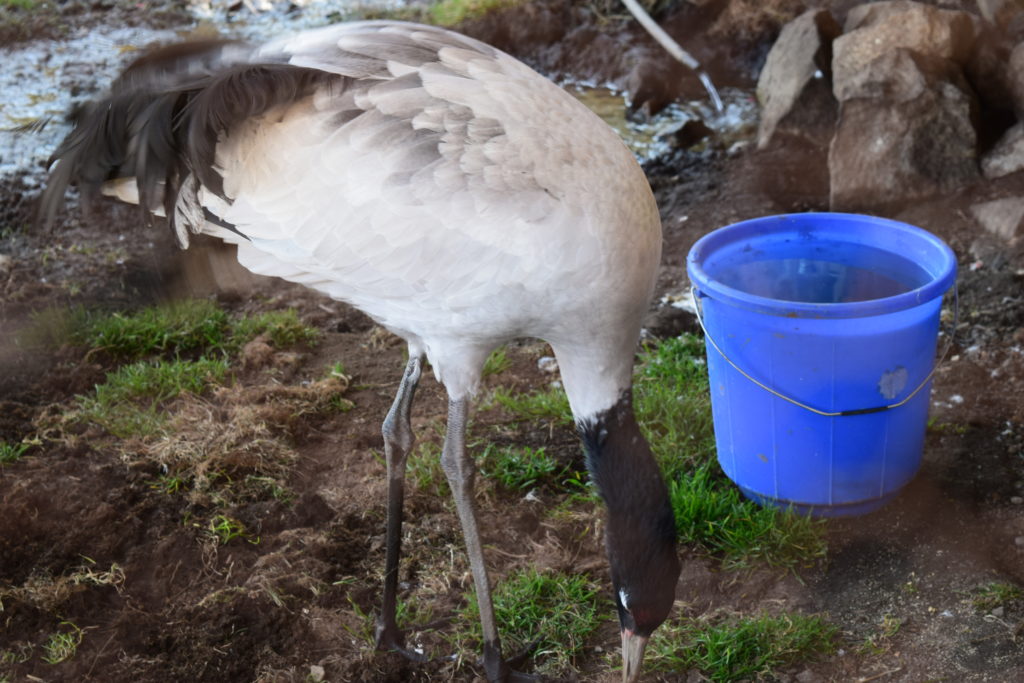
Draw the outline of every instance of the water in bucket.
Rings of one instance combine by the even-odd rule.
[[[880,507],[915,475],[921,459],[942,296],[955,278],[955,256],[940,239],[913,226],[872,217],[847,214],[808,213],[754,219],[720,229],[697,241],[688,258],[688,270],[702,313],[708,347],[708,364],[719,461],[727,475],[752,499],[820,515],[860,514]]]

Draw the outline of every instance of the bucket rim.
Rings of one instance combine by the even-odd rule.
[[[941,238],[922,228],[896,220],[863,214],[835,212],[806,212],[800,213],[777,214],[744,220],[721,227],[701,237],[691,248],[687,257],[687,273],[696,290],[695,296],[705,296],[754,312],[785,317],[804,318],[858,318],[902,311],[917,307],[945,294],[956,280],[957,264],[955,254]],[[745,292],[722,283],[711,277],[703,267],[706,258],[721,248],[741,240],[764,234],[767,226],[777,230],[779,225],[786,225],[789,230],[813,220],[812,227],[821,227],[823,221],[832,226],[854,223],[897,230],[931,250],[935,257],[929,265],[938,268],[927,268],[930,280],[917,288],[892,296],[852,302],[816,303],[775,299]]]

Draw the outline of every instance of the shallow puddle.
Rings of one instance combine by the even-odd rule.
[[[756,127],[758,112],[756,101],[749,92],[733,88],[725,88],[720,91],[723,108],[719,113],[709,99],[673,103],[647,121],[632,121],[627,118],[628,93],[608,86],[600,86],[583,82],[567,81],[561,84],[615,130],[642,163],[672,151],[671,135],[689,120],[701,121],[714,131],[717,144],[729,148],[738,143],[742,144],[752,139]]]

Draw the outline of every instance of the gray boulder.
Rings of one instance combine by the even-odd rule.
[[[981,169],[984,176],[989,179],[999,178],[1019,171],[1024,169],[1024,124],[1018,123],[1007,131],[992,149],[981,158]]]
[[[970,210],[973,217],[987,232],[1008,242],[1013,243],[1018,234],[1021,224],[1024,219],[1024,198],[1016,197],[1007,197],[973,205]]]
[[[809,83],[816,79],[827,79],[831,71],[831,43],[840,31],[839,25],[827,10],[809,10],[786,25],[771,49],[759,77],[757,88],[757,96],[762,108],[758,136],[758,148],[765,148],[780,122],[792,111],[807,89]]]
[[[863,65],[858,75],[847,79],[835,135],[828,151],[832,210],[866,210],[897,206],[912,200],[951,190],[978,177],[974,120],[977,105],[973,94],[957,67],[947,59],[921,54],[908,49],[894,49],[883,53]]]
[[[844,29],[845,33],[834,41],[832,66],[834,92],[837,99],[843,101],[851,96],[847,89],[865,67],[883,54],[902,48],[925,55],[943,58],[960,65],[966,64],[972,55],[977,31],[975,19],[966,12],[944,10],[910,1],[872,3],[855,7],[849,12]]]

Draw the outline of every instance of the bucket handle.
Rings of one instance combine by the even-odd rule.
[[[951,347],[958,325],[959,304],[957,283],[954,279],[953,288],[954,310],[953,327],[941,356],[921,383],[908,395],[897,403],[868,408],[838,411],[823,411],[779,392],[750,375],[726,355],[708,332],[704,324],[701,300],[704,295],[700,294],[696,287],[691,284],[691,292],[694,302],[695,315],[706,339],[730,366],[753,383],[776,397],[820,416],[832,417],[862,415],[881,412],[903,406],[916,396],[931,380],[939,366],[944,362]]]

